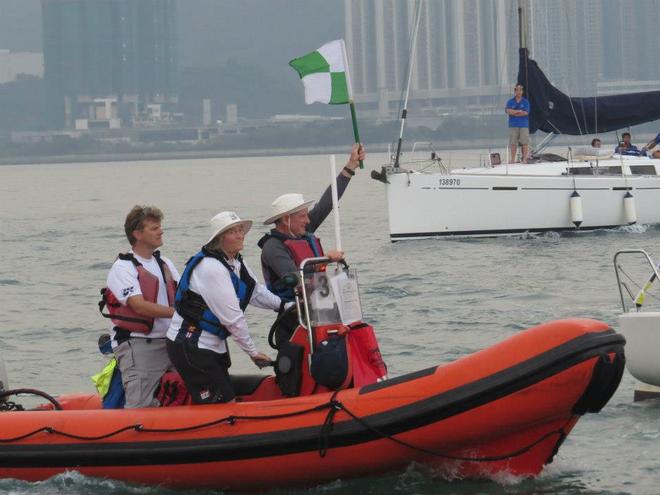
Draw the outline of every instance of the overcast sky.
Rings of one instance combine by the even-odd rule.
[[[344,0],[178,0],[177,14],[180,57],[179,62],[180,67],[221,66],[230,58],[243,58],[252,61],[260,59],[265,66],[282,66],[286,71],[288,61],[292,58],[313,50],[329,40],[344,37],[343,10]],[[13,51],[41,51],[41,0],[0,0],[0,49],[9,49]]]

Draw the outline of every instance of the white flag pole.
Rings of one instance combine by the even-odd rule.
[[[336,165],[335,154],[330,155],[330,165],[331,185],[332,199],[334,219],[335,235],[336,247],[337,250],[342,250],[341,246],[340,225],[339,213],[338,198],[336,179],[337,176],[336,171]]]

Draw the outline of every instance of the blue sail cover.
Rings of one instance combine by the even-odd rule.
[[[525,95],[530,102],[530,134],[539,130],[549,133],[575,135],[604,133],[660,119],[660,91],[642,92],[618,95],[591,97],[570,97],[560,91],[552,85],[535,61],[529,58],[527,49],[521,47],[519,66],[518,81],[525,89]]]

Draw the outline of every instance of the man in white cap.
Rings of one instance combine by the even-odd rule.
[[[163,245],[162,212],[157,207],[135,205],[127,215],[124,227],[131,249],[128,253],[120,254],[112,266],[107,278],[107,287],[104,291],[103,303],[107,305],[112,321],[111,334],[113,351],[121,374],[125,397],[125,408],[132,408],[158,406],[158,402],[154,398],[154,392],[162,376],[172,365],[167,355],[165,337],[173,312],[174,296],[179,275],[173,263],[159,253],[158,248]]]
[[[331,187],[328,187],[314,207],[309,209],[313,201],[305,201],[302,194],[292,193],[281,195],[271,205],[271,216],[263,223],[266,225],[274,223],[275,227],[257,242],[262,251],[261,258],[262,270],[267,287],[284,300],[289,301],[293,300],[293,290],[282,283],[283,276],[297,272],[300,262],[307,257],[326,256],[335,261],[342,259],[344,253],[340,251],[323,251],[319,239],[313,234],[332,210]],[[360,161],[365,159],[366,153],[362,144],[354,144],[348,162],[337,177],[337,195],[341,198],[350,180],[354,175]]]
[[[240,253],[243,248],[245,236],[252,226],[252,221],[240,219],[236,212],[224,211],[215,216],[211,221],[211,236],[204,247],[187,262],[177,290],[175,306],[176,310],[167,333],[167,350],[172,362],[182,377],[195,404],[200,404],[233,401],[234,395],[228,372],[230,361],[225,340],[230,335],[243,351],[247,353],[255,364],[260,367],[270,364],[270,357],[258,351],[249,331],[244,312],[248,304],[267,309],[280,310],[282,305],[282,300],[257,281],[255,275],[244,262]]]

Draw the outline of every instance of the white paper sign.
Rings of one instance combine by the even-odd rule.
[[[346,325],[362,320],[362,314],[359,296],[358,284],[356,279],[348,277],[346,272],[342,271],[330,279],[330,283],[339,311],[342,323]]]

